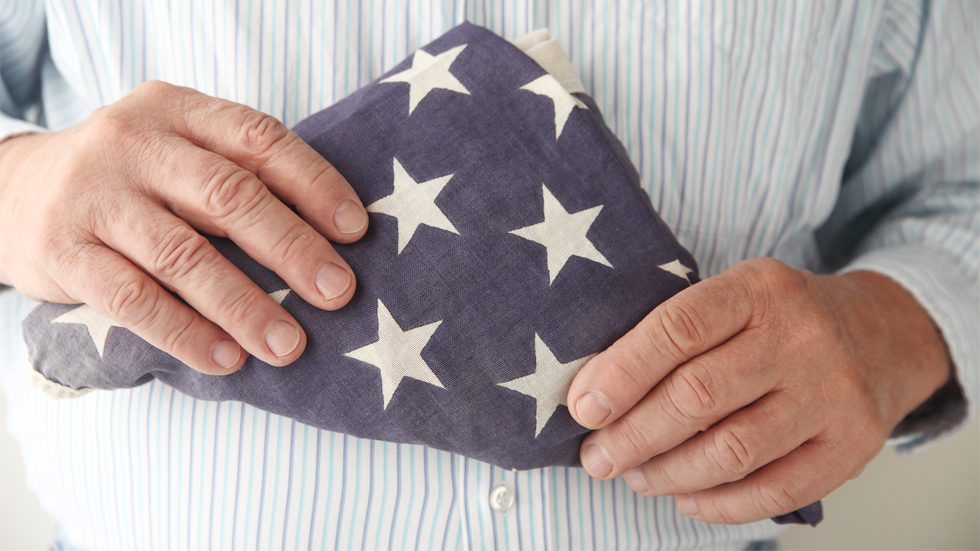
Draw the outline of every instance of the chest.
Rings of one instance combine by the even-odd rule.
[[[864,81],[875,47],[881,8],[877,3],[695,1],[691,2],[644,1],[458,2],[211,0],[173,0],[169,2],[47,0],[48,24],[53,58],[61,76],[95,105],[111,103],[145,80],[161,79],[266,110],[291,125],[340,99],[389,70],[409,54],[465,19],[512,39],[536,28],[548,27],[561,44],[613,130],[626,147],[657,210],[702,262],[724,257],[723,266],[747,256],[777,255],[807,236],[832,210],[863,92]]]

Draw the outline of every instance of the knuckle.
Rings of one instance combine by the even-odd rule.
[[[620,452],[631,458],[645,459],[651,455],[650,452],[653,448],[653,444],[649,436],[650,433],[647,427],[637,420],[635,416],[627,416],[622,418],[614,424],[615,430],[612,440]]]
[[[178,87],[160,80],[150,80],[140,84],[133,90],[132,94],[142,97],[146,97],[150,99],[159,99],[174,93]]]
[[[710,513],[704,515],[706,521],[722,524],[733,525],[744,523],[732,513],[731,506],[727,501],[720,501],[710,504],[710,507],[704,507],[709,504],[700,503],[701,509],[709,509]]]
[[[676,493],[682,490],[685,486],[682,482],[684,478],[683,474],[676,472],[679,466],[673,462],[659,462],[654,459],[654,472],[650,478],[656,481],[656,485],[660,493]]]
[[[63,233],[56,230],[49,230],[39,237],[34,247],[36,251],[39,266],[45,274],[67,287],[73,287],[79,283],[86,280],[85,274],[86,268],[90,269],[93,261],[92,249],[97,246],[85,241],[82,237],[76,238],[70,234],[75,231],[67,227]]]
[[[607,381],[616,381],[620,384],[626,383],[638,393],[646,393],[649,389],[650,385],[642,383],[643,374],[648,364],[641,356],[641,352],[636,350],[630,350],[622,354],[610,354],[604,357],[606,361],[603,366],[604,371],[603,378]]]
[[[756,507],[768,516],[773,516],[785,513],[804,505],[799,498],[801,493],[798,485],[785,478],[772,485],[760,485],[753,494]]]
[[[103,308],[110,316],[126,326],[139,329],[148,327],[156,317],[160,302],[157,288],[149,283],[145,278],[130,278],[117,285],[109,294],[103,304]]]
[[[782,284],[791,282],[796,274],[796,271],[781,261],[771,258],[765,257],[760,257],[744,261],[744,266],[751,272],[754,279],[760,280],[768,284]]]
[[[261,310],[262,299],[265,295],[260,297],[254,289],[246,289],[235,297],[220,302],[218,314],[222,322],[218,324],[227,327],[252,327],[260,317],[255,314]]]
[[[747,259],[739,263],[740,266],[748,267],[754,270],[763,271],[771,270],[776,271],[787,265],[783,262],[773,258],[764,256],[762,257],[755,257]]]
[[[705,384],[704,379],[691,374],[691,370],[684,370],[678,372],[676,377],[670,377],[664,386],[664,405],[667,412],[679,424],[705,430],[709,424],[709,418],[715,407],[715,403],[710,388],[711,382]]]
[[[691,418],[701,418],[711,414],[716,410],[718,404],[716,383],[709,368],[697,361],[691,361],[684,368],[677,371],[676,391],[686,398],[681,402]]]
[[[706,342],[706,326],[698,313],[693,310],[690,306],[669,301],[659,309],[659,315],[655,316],[652,323],[648,325],[648,340],[667,358],[678,362],[690,357],[703,348]]]
[[[73,184],[97,178],[101,188],[105,183],[107,173],[133,173],[139,165],[138,161],[154,157],[158,152],[161,140],[149,130],[153,124],[150,117],[140,115],[142,108],[125,104],[119,105],[114,104],[100,108],[94,112],[82,127],[80,146],[69,151],[67,166],[71,168],[69,183]]]
[[[273,257],[279,266],[300,265],[311,258],[310,247],[318,241],[317,236],[312,229],[304,223],[297,221],[270,249]]]
[[[151,110],[157,115],[171,118],[186,110],[193,108],[195,104],[195,95],[187,88],[157,80],[151,80],[143,83],[136,87],[124,100],[133,102],[142,111]]]
[[[190,349],[194,340],[198,337],[199,333],[196,329],[195,321],[193,316],[187,316],[182,319],[176,320],[164,338],[164,346],[166,351],[173,352],[179,354],[183,351]]]
[[[749,473],[754,468],[756,453],[754,447],[735,431],[729,428],[719,431],[710,442],[705,451],[706,455],[712,463],[726,473],[740,478]]]
[[[131,142],[139,131],[140,124],[130,114],[128,110],[116,108],[110,105],[96,110],[91,116],[87,128],[87,143],[94,144],[103,144],[107,146],[125,146]],[[91,152],[83,149],[82,155],[89,155]]]
[[[793,287],[795,281],[799,279],[798,272],[777,259],[765,257],[757,257],[744,260],[734,265],[731,269],[732,273],[737,276],[743,286],[750,291],[763,291],[769,294],[781,294]]]
[[[289,137],[290,133],[286,126],[274,117],[258,111],[248,109],[244,114],[241,126],[241,133],[245,137],[249,150],[256,156],[260,158],[266,158]]]
[[[216,163],[207,169],[204,192],[206,198],[208,214],[215,219],[224,220],[234,216],[240,217],[254,210],[262,201],[264,187],[253,175],[234,166],[227,165],[223,163]]]
[[[813,277],[809,272],[794,269],[779,261],[772,259],[758,259],[765,261],[760,263],[755,273],[756,280],[768,293],[775,300],[783,300],[800,301],[805,297],[809,296],[809,279]]]
[[[213,250],[208,240],[187,226],[177,226],[166,233],[155,248],[150,252],[150,263],[149,267],[152,272],[167,281],[174,282],[182,281],[195,272],[196,268],[215,259],[217,252]]]
[[[306,182],[306,193],[317,193],[324,189],[328,189],[331,185],[336,185],[342,178],[337,170],[332,163],[324,161],[320,167],[318,167],[312,178]]]
[[[67,223],[63,214],[58,213],[55,209],[45,209],[40,213],[39,220],[41,224],[40,230],[33,240],[31,247],[44,269],[50,273],[58,271],[59,267],[69,267],[77,265],[82,258],[85,248],[79,246],[84,240],[79,229]]]

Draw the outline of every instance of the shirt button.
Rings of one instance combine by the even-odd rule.
[[[515,493],[509,486],[502,482],[492,488],[489,498],[491,508],[495,511],[501,513],[505,513],[511,509],[515,502]]]

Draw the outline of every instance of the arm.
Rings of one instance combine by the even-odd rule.
[[[861,270],[877,272],[898,283],[919,302],[943,336],[955,370],[945,391],[901,422],[893,435],[901,451],[909,451],[968,423],[977,411],[980,359],[980,297],[978,293],[980,202],[977,185],[980,180],[980,99],[978,28],[980,21],[975,5],[964,3],[933,3],[917,58],[897,65],[874,81],[865,97],[865,108],[837,208],[818,236],[826,259],[840,274]],[[897,99],[890,111],[879,108],[893,97]]]
[[[623,339],[588,363],[574,380],[568,398],[571,413],[585,426],[598,429],[582,445],[582,460],[591,475],[605,479],[620,475],[637,491],[647,495],[673,495],[680,511],[708,522],[743,523],[785,513],[815,501],[858,474],[884,444],[893,429],[951,380],[950,356],[967,399],[976,394],[976,353],[967,343],[977,334],[976,264],[977,248],[976,151],[977,119],[975,14],[946,12],[976,9],[968,4],[950,4],[930,13],[917,66],[883,117],[869,117],[881,126],[873,144],[857,143],[837,211],[822,234],[826,244],[848,235],[855,242],[842,257],[849,265],[840,275],[818,276],[766,259],[747,260],[665,302]],[[852,185],[856,177],[877,163],[883,177],[862,187]]]

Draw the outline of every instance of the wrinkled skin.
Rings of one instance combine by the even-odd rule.
[[[758,258],[740,262],[727,271],[691,287],[660,305],[632,331],[584,366],[571,385],[568,400],[573,417],[584,426],[597,429],[584,440],[580,454],[586,470],[599,480],[621,476],[638,493],[654,496],[674,495],[677,508],[688,516],[709,522],[733,524],[757,521],[796,510],[822,498],[859,473],[880,450],[897,423],[949,380],[951,370],[944,342],[926,312],[904,288],[883,275],[865,271],[821,276],[791,268],[773,259]]]
[[[361,202],[343,177],[307,144],[272,117],[249,108],[160,82],[147,82],[118,101],[95,111],[87,120],[68,130],[48,134],[17,136],[0,144],[0,280],[32,299],[57,302],[84,302],[204,374],[228,374],[242,367],[249,352],[269,364],[286,365],[299,357],[307,343],[304,331],[290,315],[226,259],[198,231],[230,238],[260,263],[277,272],[295,292],[312,305],[332,311],[348,303],[355,289],[354,274],[328,242],[353,243],[365,233],[368,219]],[[183,303],[166,290],[178,293]],[[296,205],[298,215],[286,205]]]
[[[348,303],[355,289],[354,275],[328,242],[351,243],[365,234],[368,220],[360,200],[341,175],[277,120],[247,107],[160,82],[149,82],[67,131],[10,138],[0,148],[0,282],[13,285],[31,299],[59,302],[84,302],[199,371],[220,376],[241,368],[248,352],[273,365],[285,365],[300,357],[307,339],[297,321],[216,251],[198,231],[229,238],[259,262],[275,271],[308,303],[331,311]],[[644,495],[674,495],[679,510],[708,522],[745,523],[787,513],[823,497],[864,468],[899,421],[950,379],[949,357],[941,337],[922,307],[899,284],[873,272],[855,272],[841,276],[816,276],[770,259],[750,259],[681,293],[659,306],[629,334],[589,362],[574,380],[567,399],[574,419],[595,431],[582,443],[582,462],[591,475],[604,480],[622,475],[630,486]]]

